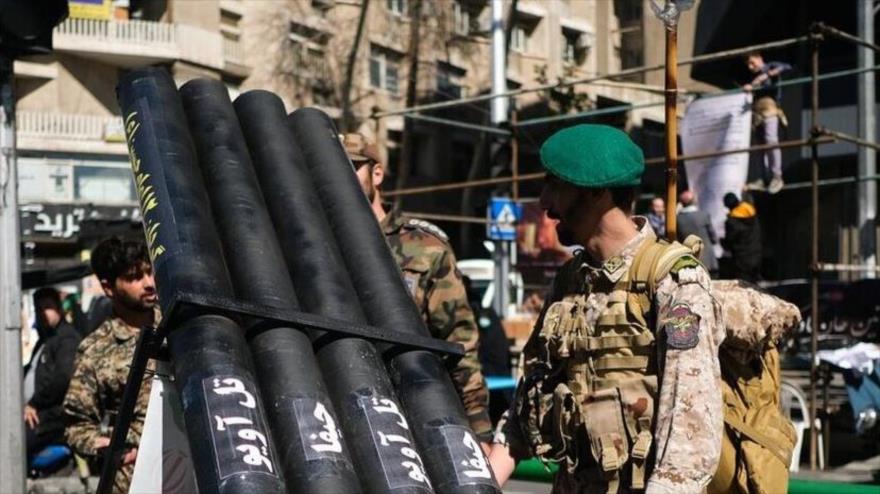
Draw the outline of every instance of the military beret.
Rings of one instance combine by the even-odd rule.
[[[606,187],[635,186],[640,184],[644,168],[644,157],[640,148],[623,132],[610,126],[591,124],[581,124],[558,131],[546,140],[540,150],[540,156],[545,170],[562,180],[578,186],[595,188]]]

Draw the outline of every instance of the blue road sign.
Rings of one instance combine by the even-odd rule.
[[[504,240],[511,241],[516,240],[516,223],[520,220],[522,211],[521,205],[508,198],[491,198],[488,209],[487,237],[492,240]]]

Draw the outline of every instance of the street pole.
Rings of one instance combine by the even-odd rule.
[[[666,198],[666,237],[671,241],[677,240],[677,219],[676,214],[678,167],[677,148],[677,24],[682,12],[693,7],[694,0],[666,0],[661,4],[661,0],[651,0],[650,4],[655,16],[663,22],[666,36],[665,69],[665,131],[667,193]]]
[[[860,262],[867,266],[875,266],[877,261],[876,256],[876,228],[875,219],[877,207],[877,181],[870,180],[861,182],[858,186],[858,226],[860,234],[859,247]],[[875,73],[866,71],[858,76],[859,137],[867,141],[876,141],[876,125]],[[871,43],[874,43],[874,2],[870,0],[858,0],[858,37]],[[866,146],[858,146],[858,177],[872,176],[876,174],[876,150]],[[858,46],[858,67],[870,67],[874,65],[875,55],[873,48]],[[877,275],[875,271],[867,270],[862,273],[862,277],[873,278]]]
[[[666,25],[666,67],[665,90],[666,161],[667,183],[666,220],[666,230],[667,238],[671,241],[677,240],[677,221],[676,212],[677,190],[677,60],[677,24]]]
[[[491,51],[492,55],[491,76],[492,83],[491,88],[493,94],[501,94],[506,92],[506,72],[505,39],[503,16],[503,0],[492,0],[491,8],[492,22],[492,40]],[[507,316],[510,295],[508,286],[510,263],[510,241],[496,240],[493,255],[495,261],[494,278],[495,289],[493,306],[497,314],[503,319]],[[497,97],[491,100],[491,123],[495,126],[500,126],[508,120],[508,98]],[[495,144],[495,150],[500,149],[500,144]],[[497,156],[498,152],[491,155]]]
[[[818,99],[819,47],[821,34],[813,33],[811,41],[811,105],[810,118],[812,138],[811,149],[811,264],[810,268],[811,286],[811,342],[810,363],[811,367],[810,378],[810,469],[815,471],[817,456],[817,434],[820,433],[817,423],[818,408],[817,404],[818,368],[816,364],[816,356],[818,347],[819,315],[819,299],[818,295],[819,285],[819,272],[817,268],[819,261],[819,204],[818,179],[819,175],[818,146],[816,140],[818,127]]]
[[[2,334],[0,341],[0,385],[4,396],[0,403],[0,478],[3,482],[3,491],[16,494],[25,492],[25,457],[22,378],[20,257],[19,242],[19,224],[17,202],[17,181],[15,147],[15,110],[13,59],[0,55],[0,327]]]

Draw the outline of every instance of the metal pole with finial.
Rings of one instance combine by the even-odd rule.
[[[677,154],[677,23],[681,12],[693,7],[693,0],[666,0],[663,4],[658,0],[651,0],[651,6],[654,13],[664,24],[666,34],[665,101],[666,149],[666,170],[667,182],[666,205],[666,236],[671,241],[675,241],[677,237],[676,204],[677,200],[678,163]]]

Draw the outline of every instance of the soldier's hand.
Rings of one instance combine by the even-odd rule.
[[[480,446],[484,454],[488,457],[491,453],[492,448],[492,444],[490,442],[484,441],[480,441]]]
[[[136,459],[138,451],[138,448],[133,448],[126,452],[122,459],[122,465],[126,465],[134,463]]]
[[[24,420],[28,427],[32,430],[36,428],[39,423],[39,419],[37,410],[33,407],[27,404],[24,409]]]
[[[99,437],[94,440],[93,445],[94,449],[97,450],[108,447],[109,446],[111,441],[110,438],[106,437]]]
[[[516,463],[510,453],[509,449],[506,445],[499,443],[492,444],[492,450],[489,456],[489,462],[498,483],[499,487],[503,487],[509,479],[516,467]]]

